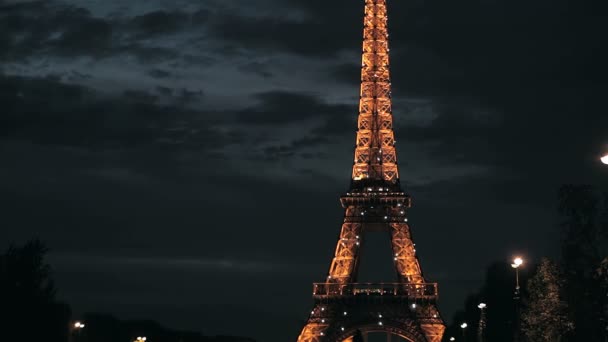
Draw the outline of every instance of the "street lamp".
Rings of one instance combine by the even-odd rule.
[[[454,337],[450,337],[449,341],[455,341],[456,339]]]
[[[76,339],[80,340],[80,337],[82,329],[84,329],[86,325],[80,321],[76,321],[72,326],[72,332],[69,336],[73,339],[71,340],[76,340]],[[78,338],[75,337],[78,336]]]
[[[516,284],[514,296],[515,306],[515,312],[516,318],[515,316],[514,337],[515,342],[519,341],[519,314],[520,316],[519,309],[520,294],[519,277],[519,268],[524,262],[521,257],[516,257],[511,265],[515,269],[516,273]]]
[[[480,319],[478,327],[478,342],[483,342],[483,336],[485,325],[486,325],[485,310],[488,306],[484,303],[480,303],[477,307],[481,310]]]
[[[138,338],[134,341],[137,342],[143,342],[147,340],[148,339],[144,336],[145,337],[136,337]]]
[[[465,335],[465,330],[468,326],[469,325],[465,322],[463,322],[460,326],[462,330],[463,340],[466,340]]]
[[[604,164],[608,165],[608,154],[606,154],[606,155],[600,158],[600,161]]]
[[[516,257],[511,265],[515,270],[516,272],[516,281],[515,294],[515,298],[518,299],[519,297],[519,288],[520,290],[519,281],[519,271],[518,273],[519,268],[523,263],[523,259],[519,257]]]

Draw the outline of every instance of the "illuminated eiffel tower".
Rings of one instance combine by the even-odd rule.
[[[437,283],[426,283],[421,271],[407,221],[407,212],[411,204],[411,198],[403,192],[400,186],[393,129],[386,0],[365,0],[364,36],[358,128],[350,191],[340,198],[345,211],[344,221],[326,282],[313,284],[314,307],[299,337],[298,342],[326,341],[331,342],[351,341],[357,330],[362,332],[364,338],[371,332],[385,332],[389,340],[393,334],[412,342],[441,342],[445,326],[437,308]],[[356,282],[359,259],[359,250],[364,234],[371,231],[389,231],[398,281],[394,283],[360,284]]]

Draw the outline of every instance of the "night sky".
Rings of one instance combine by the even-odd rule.
[[[0,0],[0,248],[38,235],[49,245],[60,297],[70,302],[76,314],[89,311],[114,313],[121,318],[150,318],[172,327],[198,330],[204,333],[252,336],[262,342],[294,341],[312,306],[311,282],[325,280],[343,215],[337,197],[348,190],[355,140],[363,10],[363,0],[56,0],[34,1]],[[608,2],[598,0],[390,0],[389,11],[395,128],[402,186],[414,197],[409,219],[426,279],[439,282],[442,313],[448,321],[468,293],[481,286],[485,267],[494,260],[508,260],[517,252],[529,259],[557,253],[556,196],[560,183],[608,184],[608,169],[596,160],[608,149]],[[387,236],[373,236],[364,248],[362,280],[390,280],[391,260]]]

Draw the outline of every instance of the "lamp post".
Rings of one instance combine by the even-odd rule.
[[[463,341],[465,341],[466,340],[465,331],[468,326],[469,325],[465,322],[463,322],[460,326],[462,330]]]
[[[478,306],[481,312],[480,315],[480,319],[478,327],[478,342],[483,342],[483,336],[486,323],[485,312],[486,307],[487,309],[487,305],[484,303],[480,303]]]
[[[82,329],[84,329],[86,325],[80,321],[77,321],[72,324],[70,331],[70,336],[72,337],[72,341],[75,341],[80,340],[81,333]]]
[[[519,342],[519,320],[520,312],[519,314],[520,308],[520,297],[519,274],[519,268],[523,263],[523,259],[520,257],[516,257],[511,265],[515,269],[516,277],[516,282],[514,295],[515,307],[515,313],[514,336],[514,342]]]
[[[520,288],[519,283],[519,274],[518,272],[519,268],[523,263],[523,259],[519,257],[516,257],[511,265],[515,270],[516,272],[516,278],[515,295],[514,299],[519,299],[519,292]]]

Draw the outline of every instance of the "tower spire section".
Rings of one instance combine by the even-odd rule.
[[[386,0],[366,0],[365,5],[360,98],[358,125],[354,163],[352,173],[352,187],[356,189],[371,185],[398,186],[399,178],[395,148],[395,142],[393,128],[390,73],[389,66],[389,56]]]
[[[334,255],[324,282],[313,284],[313,297],[315,304],[298,338],[298,342],[353,342],[357,330],[364,334],[381,331],[391,335],[397,335],[411,342],[441,342],[445,326],[437,308],[438,287],[436,283],[427,283],[422,273],[408,223],[408,211],[411,205],[411,198],[400,188],[393,128],[386,0],[365,0],[365,6],[360,101],[356,144],[350,191],[340,198],[345,213]],[[358,283],[358,272],[361,247],[367,234],[373,232],[385,232],[390,238],[396,277],[396,282]]]

